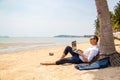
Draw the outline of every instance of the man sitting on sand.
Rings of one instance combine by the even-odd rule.
[[[46,65],[58,65],[66,63],[74,63],[77,64],[82,63],[86,62],[84,63],[88,62],[87,63],[91,62],[92,59],[99,53],[99,49],[97,44],[98,42],[98,37],[94,35],[90,37],[90,43],[92,46],[87,49],[87,50],[83,52],[82,50],[78,49],[76,53],[75,51],[76,47],[75,46],[73,47],[67,46],[64,51],[64,52],[61,57],[62,58],[54,62],[49,63],[45,62],[47,63],[41,63],[39,64]],[[65,57],[69,52],[72,56],[72,57],[65,58]]]

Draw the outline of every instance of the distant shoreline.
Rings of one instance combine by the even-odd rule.
[[[76,35],[57,35],[53,37],[65,38],[81,38],[90,37],[91,35],[78,36]]]
[[[0,38],[11,38],[8,36],[0,36]]]
[[[0,53],[12,52],[16,51],[25,50],[32,49],[41,48],[45,48],[53,46],[69,45],[71,45],[71,42],[75,40],[78,42],[76,43],[87,42],[88,40],[88,38],[53,38],[55,37],[47,38],[13,38],[9,37],[11,38],[0,38]]]

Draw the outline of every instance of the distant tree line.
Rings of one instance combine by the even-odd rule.
[[[113,32],[117,32],[120,31],[120,0],[114,8],[114,12],[110,11],[110,17],[112,26]],[[98,17],[97,18],[95,21],[95,34],[98,35],[99,35],[100,31],[99,29],[100,27]]]

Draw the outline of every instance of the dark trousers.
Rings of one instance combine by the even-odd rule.
[[[79,64],[77,63],[82,63],[84,62],[79,59],[79,55],[72,50],[72,47],[68,46],[67,46],[64,51],[64,53],[66,56],[69,52],[72,56],[73,57],[64,58],[57,61],[56,62],[57,65],[67,63],[72,63]]]

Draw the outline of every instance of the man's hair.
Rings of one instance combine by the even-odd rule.
[[[96,40],[98,43],[99,38],[95,35],[92,35]]]

